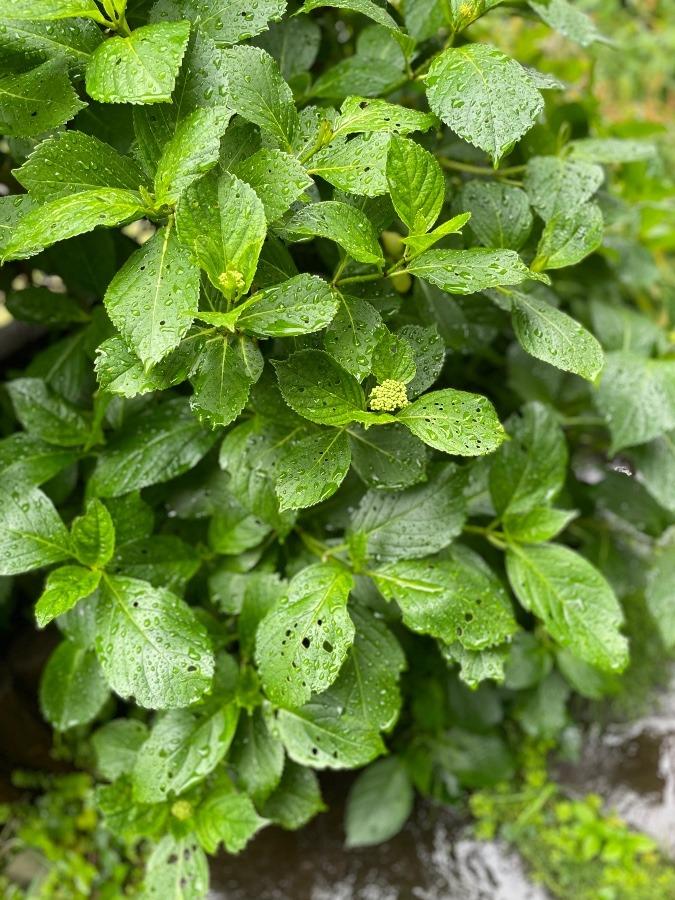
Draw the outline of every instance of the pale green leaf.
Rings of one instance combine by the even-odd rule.
[[[40,628],[47,625],[50,621],[73,607],[78,601],[87,597],[95,591],[98,586],[101,576],[100,571],[94,571],[78,566],[70,565],[61,567],[51,572],[47,579],[44,590],[37,602],[35,610],[36,620]]]
[[[312,770],[299,765],[288,759],[284,766],[281,781],[277,787],[264,803],[262,810],[264,816],[288,830],[296,830],[312,819],[317,813],[325,811],[326,807],[322,800],[320,786],[316,775]]]
[[[113,781],[125,774],[129,774],[132,770],[139,751],[148,737],[148,729],[146,724],[136,719],[120,718],[108,722],[94,733],[91,739],[96,757],[96,769],[104,778]]]
[[[320,8],[329,7],[348,10],[360,13],[366,16],[381,25],[394,31],[400,30],[395,20],[380,6],[370,0],[305,0],[302,11],[308,13],[315,9]]]
[[[2,12],[4,17],[11,20],[55,20],[74,17],[90,16],[100,22],[104,19],[94,0],[7,0]]]
[[[474,248],[467,250],[427,250],[414,258],[407,266],[407,271],[422,278],[449,293],[458,294],[469,294],[491,287],[517,284],[533,276],[514,250],[496,250],[481,248]]]
[[[340,114],[333,128],[334,135],[345,135],[361,132],[373,133],[378,132],[405,134],[416,131],[426,131],[435,125],[437,121],[433,115],[408,108],[379,99],[368,99],[357,96],[350,96],[342,103]]]
[[[584,47],[588,46],[594,42],[604,40],[591,17],[568,0],[528,0],[528,4],[539,16],[548,25],[568,38]]]
[[[532,265],[533,271],[550,270],[575,265],[597,249],[602,241],[604,230],[604,222],[601,210],[595,203],[585,203],[568,212],[562,211],[548,221],[537,248],[537,255]]]
[[[414,378],[416,373],[416,366],[412,347],[404,337],[398,334],[393,334],[385,329],[373,352],[371,364],[371,371],[380,383],[386,380],[393,380],[406,384]]]
[[[251,38],[266,30],[270,20],[279,21],[286,8],[286,0],[256,0],[255,5],[250,4],[243,9],[240,0],[214,0],[206,5],[198,0],[161,0],[152,9],[151,17],[153,21],[161,21],[186,18],[195,24],[201,31],[218,45],[231,45]]]
[[[144,900],[200,900],[208,893],[209,881],[208,861],[203,849],[191,838],[176,838],[169,834],[163,837],[155,846],[145,862],[145,872],[143,896]]]
[[[226,851],[231,854],[240,852],[257,832],[267,824],[267,820],[258,815],[251,799],[244,794],[238,793],[229,781],[223,778],[209,791],[197,809],[195,817],[195,831],[201,843],[210,854],[215,853],[221,840]]]
[[[67,65],[63,57],[55,57],[22,74],[11,74],[0,78],[0,132],[7,136],[35,137],[72,119],[87,104],[80,100],[69,79]]]
[[[385,172],[390,135],[383,133],[359,135],[350,140],[332,142],[329,146],[312,157],[308,174],[320,177],[341,190],[357,195],[373,197],[388,193],[388,186]]]
[[[555,216],[568,213],[590,200],[604,181],[604,172],[600,166],[587,162],[548,156],[535,156],[529,160],[525,171],[524,188],[534,209],[547,222]]]
[[[413,141],[394,136],[391,140],[386,165],[386,175],[393,206],[411,234],[425,233],[434,225],[440,213],[445,197],[445,182],[441,168],[432,155]]]
[[[567,525],[579,515],[578,510],[562,510],[543,507],[538,507],[524,513],[506,513],[503,518],[504,531],[514,540],[527,543],[538,543],[547,541],[556,536],[567,527]]]

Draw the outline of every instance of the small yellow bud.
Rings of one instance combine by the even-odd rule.
[[[243,292],[245,284],[244,279],[241,273],[235,270],[232,270],[221,273],[218,278],[220,284],[226,297],[230,299]]]
[[[171,806],[171,814],[180,821],[187,821],[192,817],[194,810],[193,806],[188,800],[178,800]]]
[[[409,402],[407,396],[405,383],[390,379],[386,379],[379,385],[373,388],[368,401],[370,409],[374,411],[393,412],[398,409],[404,408]]]

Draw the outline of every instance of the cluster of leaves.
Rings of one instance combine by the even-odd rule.
[[[527,745],[521,753],[521,773],[516,782],[498,785],[496,789],[476,791],[469,803],[477,821],[476,834],[483,839],[491,839],[498,835],[517,846],[529,865],[532,876],[545,885],[552,896],[562,898],[577,897],[581,900],[639,900],[648,895],[661,900],[668,900],[675,891],[675,867],[662,856],[655,841],[647,835],[634,831],[614,812],[604,809],[602,798],[593,794],[571,800],[562,788],[548,779],[541,746]]]
[[[353,845],[379,839],[408,815],[413,789],[444,800],[509,774],[514,732],[552,738],[566,726],[571,693],[594,699],[616,691],[630,656],[621,596],[643,594],[666,646],[675,644],[671,607],[675,544],[675,361],[668,342],[674,292],[650,253],[669,221],[668,182],[649,143],[604,132],[591,96],[569,105],[560,81],[482,39],[499,0],[406,0],[389,11],[371,0],[307,1],[301,10],[276,0],[245,4],[166,0],[6,0],[0,20],[0,117],[9,195],[0,197],[0,284],[13,317],[50,328],[46,344],[7,383],[0,448],[0,572],[33,595],[40,627],[54,621],[64,637],[45,668],[40,697],[45,717],[59,731],[92,739],[100,779],[97,801],[111,831],[126,841],[151,839],[145,894],[200,897],[209,883],[205,852],[238,851],[266,823],[297,828],[323,808],[315,769],[362,767],[390,751],[359,778],[349,801],[348,838]],[[509,15],[544,22],[584,46],[602,39],[593,21],[565,0],[534,1]],[[397,812],[384,827],[371,813],[385,798]]]

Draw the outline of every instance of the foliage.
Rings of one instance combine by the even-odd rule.
[[[207,891],[207,852],[237,852],[270,822],[296,829],[324,808],[314,770],[365,767],[348,801],[347,840],[352,846],[384,839],[407,818],[414,789],[445,802],[510,777],[523,734],[554,741],[568,723],[572,695],[593,700],[618,693],[640,621],[624,616],[624,598],[637,595],[666,649],[673,648],[675,361],[673,354],[672,181],[643,123],[605,121],[585,77],[604,35],[592,19],[565,0],[504,6],[497,2],[340,2],[260,0],[250,6],[171,0],[7,0],[0,21],[0,123],[6,196],[0,197],[0,284],[13,317],[50,329],[26,367],[9,372],[1,404],[0,573],[14,585],[14,602],[31,597],[39,626],[57,628],[63,637],[45,669],[39,696],[44,716],[68,740],[93,742],[97,804],[111,833],[127,844],[149,841],[145,894],[197,898]],[[565,42],[548,62],[542,40]],[[387,797],[387,817],[371,800]]]

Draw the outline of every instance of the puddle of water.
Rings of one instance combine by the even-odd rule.
[[[239,857],[220,856],[212,863],[212,900],[547,900],[546,892],[528,882],[519,858],[502,843],[476,841],[467,836],[465,822],[452,810],[419,803],[403,831],[391,840],[378,846],[347,851],[343,848],[344,834],[342,824],[344,797],[351,781],[349,776],[332,776],[323,787],[330,809],[298,832],[290,833],[273,828],[262,831]]]

